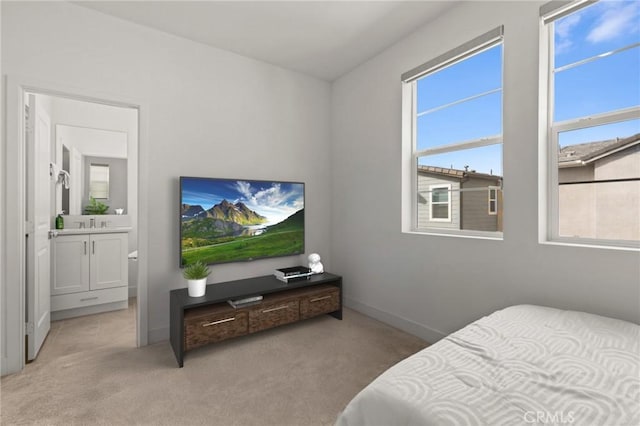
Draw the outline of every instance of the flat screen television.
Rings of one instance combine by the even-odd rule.
[[[305,248],[304,203],[304,183],[294,182],[194,177],[180,177],[180,263],[181,267],[199,260],[206,264],[214,264],[243,261],[300,254],[304,253]]]

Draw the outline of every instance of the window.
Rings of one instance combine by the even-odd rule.
[[[502,98],[503,28],[499,27],[408,72],[403,75],[403,151],[412,166],[405,168],[406,177],[403,181],[404,199],[411,199],[410,226],[404,229],[421,232],[441,232],[466,235],[484,235],[501,237],[502,227],[498,192],[502,193]],[[493,188],[493,206],[488,212],[486,195],[489,188]]]
[[[90,197],[97,199],[109,199],[109,165],[105,164],[90,164],[90,176],[89,193]]]
[[[498,194],[499,188],[495,187],[489,187],[488,192],[488,214],[491,215],[496,215],[498,211]]]
[[[451,185],[430,185],[430,192],[431,205],[430,212],[430,220],[435,221],[442,221],[451,222],[451,205],[449,201],[449,194],[451,190]]]
[[[547,234],[549,240],[604,245],[627,246],[640,246],[640,77],[640,34],[637,30],[637,24],[640,19],[640,5],[636,2],[566,2],[558,8],[559,2],[552,2],[540,8],[544,28],[542,37],[547,56],[542,58],[541,63],[548,63],[546,86],[549,110],[543,119],[547,124],[548,133],[546,138],[548,171]]]

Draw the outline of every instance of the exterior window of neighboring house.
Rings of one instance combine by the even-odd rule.
[[[451,185],[430,185],[430,197],[431,201],[430,216],[430,221],[440,221],[451,222],[451,204],[449,200],[449,196],[451,189]]]
[[[488,192],[488,214],[491,215],[496,215],[498,211],[498,194],[499,188],[495,187],[489,187]]]
[[[403,89],[403,152],[407,160],[403,180],[403,227],[406,231],[495,237],[502,238],[502,123],[503,27],[498,27],[402,75]],[[487,211],[487,190],[494,187],[492,213]]]
[[[543,21],[541,66],[547,67],[541,71],[543,89],[547,89],[548,111],[540,117],[548,131],[545,139],[547,172],[541,175],[547,182],[547,204],[546,230],[547,240],[592,245],[640,247],[640,33],[637,26],[640,21],[640,2],[551,2],[541,7],[541,16]]]

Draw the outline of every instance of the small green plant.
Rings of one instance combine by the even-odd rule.
[[[84,214],[91,215],[102,215],[106,214],[106,213],[109,208],[109,206],[103,203],[98,201],[94,198],[90,196],[90,202],[84,209]]]
[[[183,275],[185,279],[190,280],[196,280],[206,278],[210,275],[211,271],[209,269],[207,265],[200,261],[197,261],[193,263],[186,266],[183,271]]]

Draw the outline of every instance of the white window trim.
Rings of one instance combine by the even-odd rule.
[[[558,172],[558,155],[557,151],[558,141],[558,135],[563,132],[626,121],[632,119],[640,119],[640,106],[627,109],[560,122],[555,125],[551,124],[549,128],[548,146],[547,150],[548,154],[547,160],[549,169],[549,183],[547,189],[549,209],[546,213],[548,219],[547,242],[558,242],[590,247],[610,246],[624,248],[640,249],[640,241],[616,240],[563,236],[559,235],[559,195]]]
[[[429,196],[428,200],[429,210],[429,221],[434,222],[442,222],[451,223],[452,221],[451,211],[452,197],[451,184],[435,184],[429,186]],[[446,203],[448,207],[447,212],[447,218],[433,218],[433,204],[441,205],[446,204],[443,202],[436,202],[434,203],[432,198],[434,189],[446,189],[447,191],[448,198]]]
[[[476,238],[503,241],[503,232],[482,231],[457,229],[449,229],[434,227],[418,227],[418,157],[497,144],[503,145],[503,133],[477,139],[459,142],[418,151],[415,138],[416,130],[417,101],[416,96],[416,81],[423,76],[501,44],[504,50],[504,27],[500,26],[474,39],[407,72],[402,75],[402,146],[403,158],[402,162],[401,229],[403,233],[419,235],[444,236]],[[502,83],[499,91],[504,95],[504,55],[502,65]],[[469,97],[473,98],[498,91],[494,90]],[[504,121],[504,100],[501,113]],[[432,211],[429,204],[429,216],[431,219]],[[451,206],[451,196],[448,204]]]
[[[498,211],[498,192],[500,188],[497,186],[489,186],[488,189],[488,207],[487,205],[489,215],[497,215]],[[491,211],[491,201],[495,201],[495,211]],[[491,198],[491,191],[495,191],[495,198]]]
[[[559,236],[559,196],[558,173],[558,135],[562,132],[576,130],[635,119],[640,119],[640,107],[632,107],[553,123],[554,112],[554,70],[553,66],[554,48],[554,26],[553,17],[541,15],[540,26],[540,84],[539,99],[540,105],[547,105],[546,114],[544,108],[540,108],[539,125],[540,144],[539,153],[539,187],[540,191],[539,204],[540,227],[539,240],[540,244],[555,244],[595,248],[607,248],[640,250],[640,241],[614,240]],[[587,5],[594,3],[594,1],[573,2],[572,7],[565,8],[560,16],[564,16],[574,12]],[[617,49],[621,51],[626,49]]]
[[[414,159],[417,161],[419,157],[463,150],[487,146],[497,144],[503,144],[502,135],[493,135],[493,136],[458,142],[456,143],[439,146],[435,148],[431,148],[420,151],[414,152]]]

